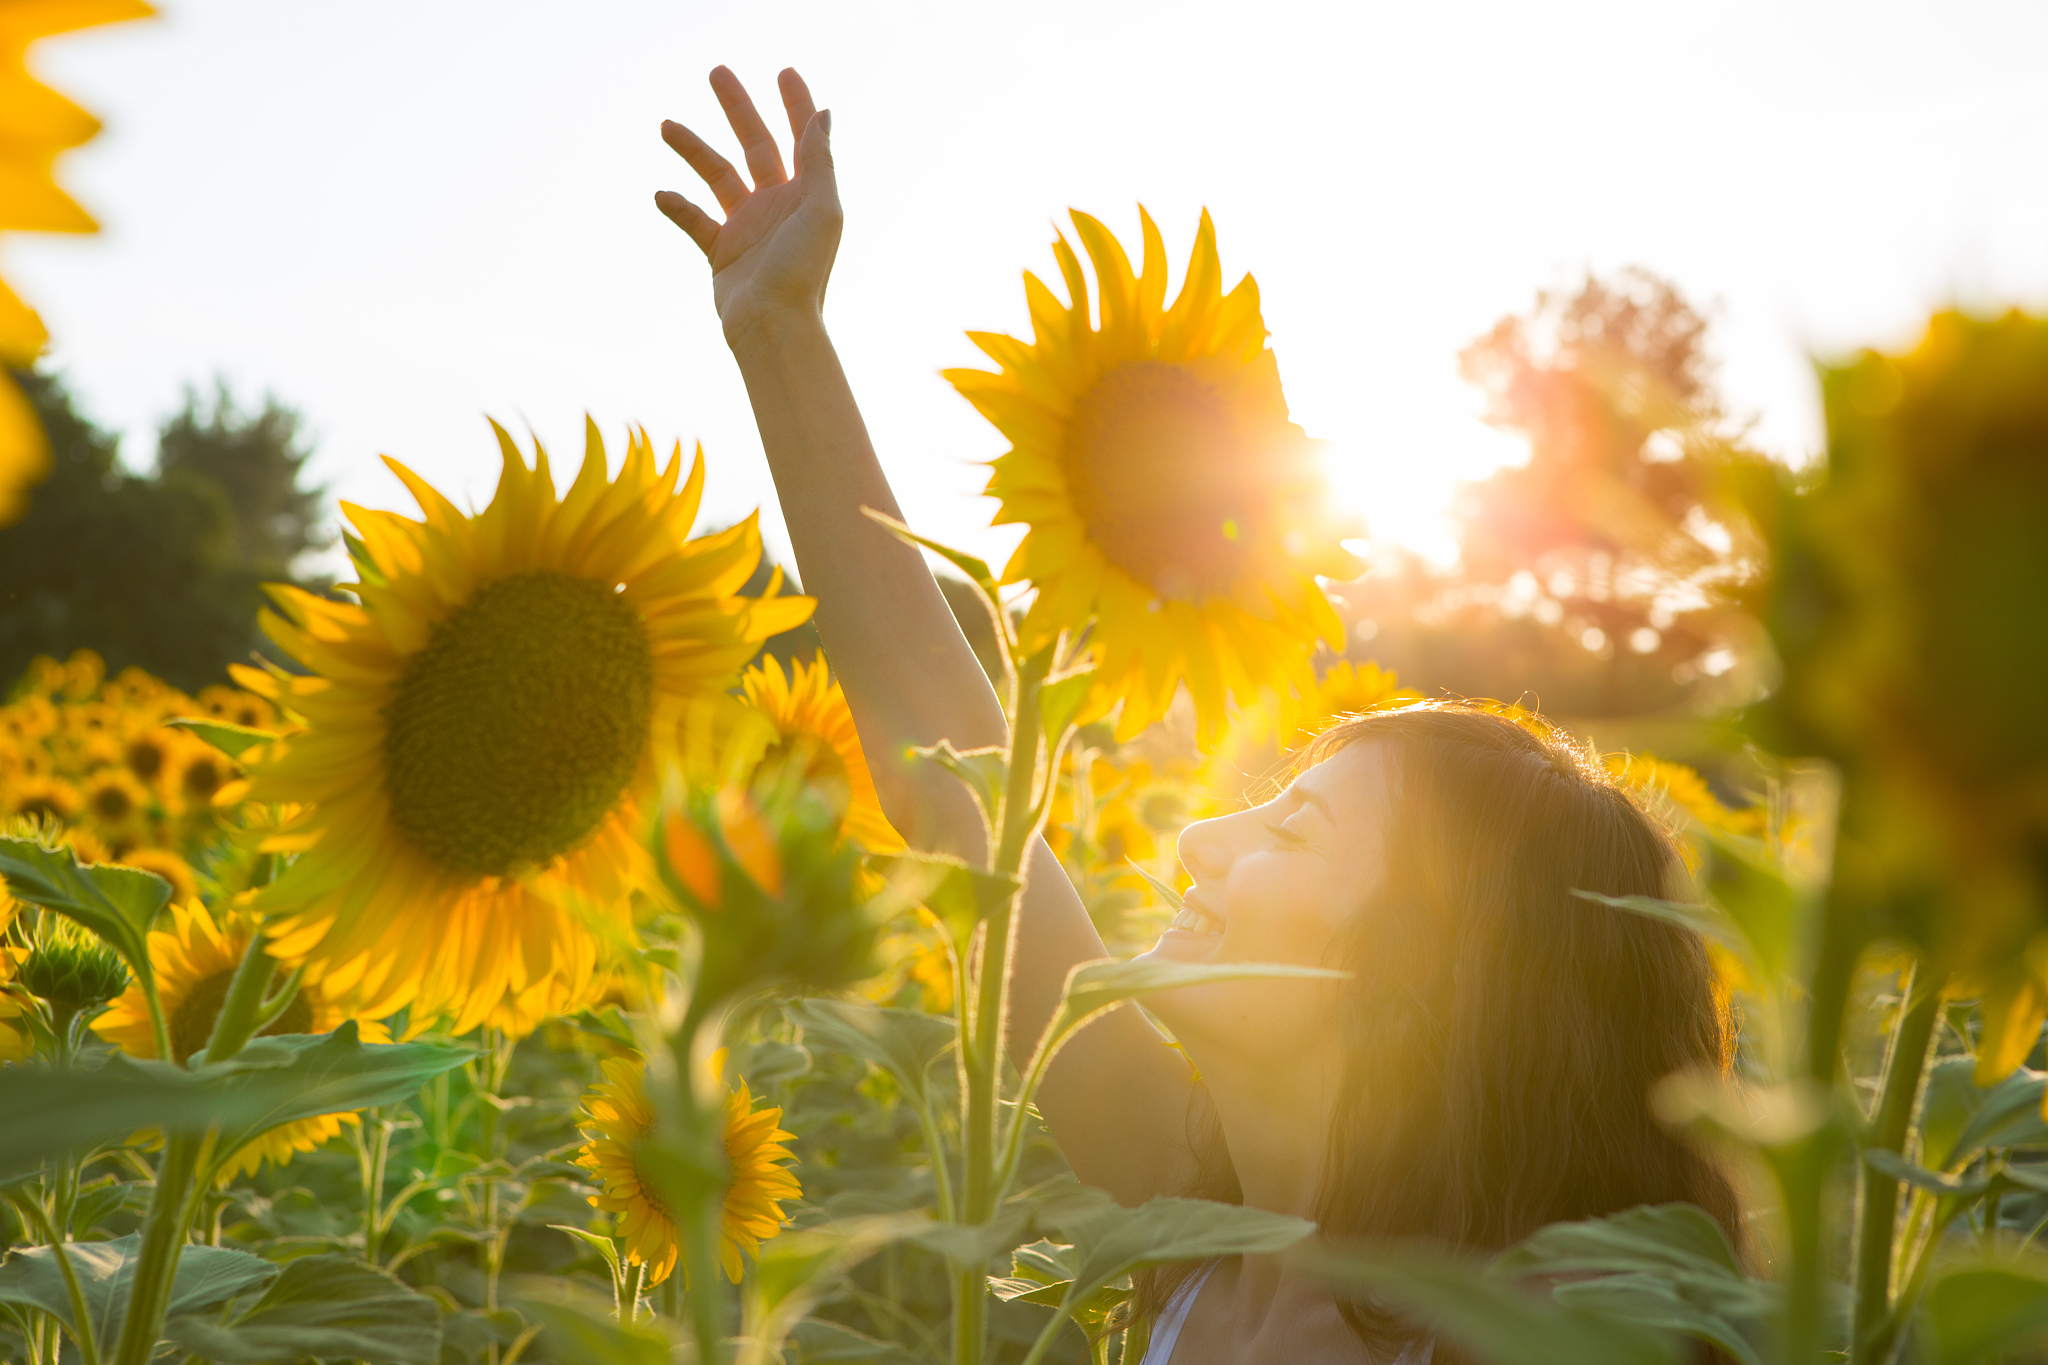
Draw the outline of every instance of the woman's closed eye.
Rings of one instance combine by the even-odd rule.
[[[1291,848],[1304,847],[1308,842],[1307,837],[1283,824],[1267,824],[1267,830],[1283,846]]]

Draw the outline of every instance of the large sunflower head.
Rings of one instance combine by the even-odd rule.
[[[422,520],[347,506],[357,530],[355,603],[335,602],[287,587],[273,590],[284,615],[265,614],[264,629],[311,677],[237,671],[238,679],[283,706],[298,728],[254,765],[249,797],[304,806],[264,841],[265,849],[302,855],[261,897],[280,958],[378,1013],[409,1004],[415,1030],[440,1017],[466,1032],[510,997],[533,999],[538,987],[580,995],[596,964],[583,914],[593,911],[627,927],[627,903],[646,866],[636,812],[652,786],[651,736],[681,702],[725,687],[766,637],[803,621],[810,598],[737,596],[761,556],[755,520],[691,540],[704,474],[701,451],[684,482],[680,446],[663,468],[643,432],[635,432],[616,479],[593,423],[580,473],[561,497],[538,442],[531,466],[501,427],[503,478],[485,511],[466,516],[405,467],[390,463],[421,505]]]
[[[172,903],[170,929],[149,932],[148,949],[175,1058],[182,1063],[205,1048],[237,968],[258,928],[252,915],[235,913],[222,925],[201,905]],[[343,1122],[356,1122],[354,1114],[328,1114],[302,1119],[274,1128],[244,1145],[222,1168],[221,1179],[256,1171],[265,1160],[282,1165],[296,1152],[310,1151],[337,1135]],[[389,1031],[308,980],[264,1034],[326,1034],[353,1018],[364,1043],[390,1043]],[[153,1058],[158,1055],[150,1012],[141,985],[134,982],[92,1025],[101,1036],[134,1057]]]
[[[594,1174],[602,1192],[589,1198],[592,1205],[615,1214],[615,1232],[628,1262],[647,1266],[649,1284],[662,1282],[673,1271],[677,1258],[677,1226],[672,1213],[635,1164],[635,1149],[654,1125],[644,1087],[644,1062],[638,1058],[613,1058],[602,1063],[606,1079],[584,1098],[586,1142],[574,1160]],[[756,1108],[743,1078],[727,1093],[724,1115],[724,1147],[730,1174],[724,1200],[720,1253],[723,1271],[734,1284],[743,1277],[744,1255],[758,1255],[760,1242],[774,1235],[787,1222],[780,1201],[801,1197],[800,1183],[785,1163],[793,1156],[785,1144],[795,1136],[780,1129],[781,1108]]]
[[[1165,252],[1158,230],[1142,210],[1143,268],[1135,275],[1124,249],[1100,222],[1077,211],[1071,216],[1097,280],[1098,308],[1091,309],[1087,275],[1063,235],[1053,245],[1070,300],[1064,305],[1034,275],[1025,275],[1035,339],[969,333],[1000,371],[950,370],[945,375],[1013,444],[994,464],[987,492],[1002,500],[996,523],[1026,523],[1030,528],[1005,570],[1005,582],[1031,581],[1038,594],[1021,628],[1028,645],[1095,623],[1089,641],[1101,679],[1084,719],[1123,702],[1117,736],[1128,739],[1163,714],[1183,680],[1193,695],[1205,744],[1220,735],[1230,696],[1248,703],[1264,690],[1305,694],[1315,683],[1308,662],[1317,637],[1341,648],[1344,633],[1315,576],[1353,577],[1362,566],[1338,545],[1344,531],[1330,514],[1315,447],[1289,418],[1255,285],[1249,275],[1224,294],[1212,226],[1205,212],[1179,296],[1167,306]]]

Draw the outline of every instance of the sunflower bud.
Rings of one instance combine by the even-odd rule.
[[[18,970],[17,980],[31,994],[47,1002],[60,1017],[68,1018],[117,998],[128,986],[128,968],[118,953],[93,934],[58,916],[48,916]]]
[[[778,790],[749,793],[733,789],[693,793],[688,800],[659,814],[649,843],[672,899],[694,919],[704,942],[696,991],[703,1000],[724,998],[777,982],[809,989],[832,989],[873,975],[873,952],[879,925],[859,878],[860,851],[841,836],[841,811],[801,783],[787,783]]]

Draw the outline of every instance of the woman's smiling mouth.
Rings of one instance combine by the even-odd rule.
[[[1225,924],[1223,918],[1211,912],[1191,896],[1184,897],[1180,908],[1168,926],[1169,930],[1216,936],[1220,936],[1224,932]]]

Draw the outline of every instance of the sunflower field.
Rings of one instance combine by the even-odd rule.
[[[1687,719],[1686,764],[1614,744],[1605,769],[1680,835],[1695,896],[1611,903],[1700,931],[1742,1028],[1734,1076],[1668,1078],[1657,1112],[1726,1159],[1756,1210],[1756,1249],[1739,1257],[1705,1214],[1676,1204],[1550,1227],[1483,1263],[1417,1247],[1324,1244],[1306,1221],[1235,1204],[1169,1197],[1127,1208],[1073,1178],[1031,1104],[1052,1057],[1091,1018],[1159,991],[1226,978],[1328,976],[1301,966],[1130,962],[1179,907],[1178,831],[1256,796],[1287,755],[1340,719],[1421,699],[1356,647],[1344,593],[1367,572],[1327,494],[1314,441],[1290,417],[1255,282],[1226,285],[1207,213],[1173,291],[1164,234],[1142,213],[1135,253],[1082,212],[1052,246],[1061,293],[1027,274],[1031,337],[970,333],[992,366],[945,376],[1008,442],[987,487],[1024,539],[1003,569],[875,516],[949,569],[1010,721],[1004,746],[916,752],[965,786],[986,826],[982,864],[914,850],[890,823],[830,660],[765,652],[814,608],[770,573],[755,522],[701,529],[706,455],[590,422],[573,472],[494,425],[502,471],[487,506],[469,512],[396,461],[416,515],[344,505],[350,578],[329,592],[277,586],[260,625],[275,648],[192,695],[84,650],[6,681],[0,733],[0,1360],[30,1365],[341,1361],[417,1365],[1141,1361],[1132,1275],[1171,1263],[1291,1249],[1340,1292],[1374,1297],[1473,1362],[1963,1362],[2040,1359],[2048,1323],[2048,707],[2048,320],[1940,313],[1905,353],[1868,352],[1821,368],[1826,457],[1798,472],[1729,446],[1706,458],[1708,500],[1748,557],[1711,586],[1714,609],[1744,623],[1764,685],[1740,707]],[[1076,967],[1042,1038],[1005,1041],[1009,957],[1029,852],[1043,836],[1116,956]],[[15,63],[1,92],[3,229],[91,231],[48,167],[96,125]],[[19,393],[0,385],[0,520],[32,500],[47,444]],[[141,3],[81,0],[0,10],[11,42],[148,13]],[[32,309],[0,295],[0,348],[26,365],[47,340]],[[1639,557],[1682,577],[1669,536],[1643,535]]]

